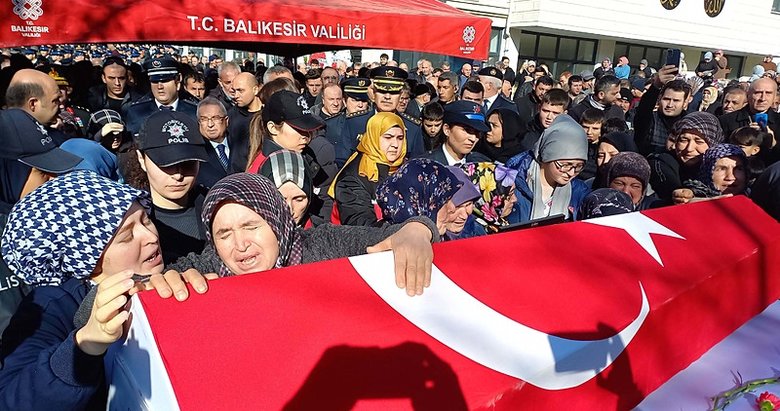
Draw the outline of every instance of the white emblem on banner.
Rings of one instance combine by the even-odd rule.
[[[36,20],[41,17],[44,13],[42,7],[42,0],[12,0],[14,5],[13,12],[15,14],[23,20]]]
[[[474,27],[472,26],[466,26],[463,31],[463,35],[462,37],[465,43],[472,43],[475,39],[476,31]]]

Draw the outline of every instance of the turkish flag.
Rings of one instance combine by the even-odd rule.
[[[208,292],[181,303],[146,292],[134,301],[131,334],[118,356],[122,373],[129,374],[144,401],[184,409],[419,409],[442,410],[475,409],[629,409],[780,296],[780,225],[743,196],[435,245],[433,282],[423,296],[410,298],[394,286],[391,253],[361,256],[212,281]]]

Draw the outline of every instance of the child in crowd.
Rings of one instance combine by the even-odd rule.
[[[588,157],[583,170],[577,177],[582,180],[587,180],[595,176],[597,165],[596,160],[598,149],[598,143],[601,136],[605,121],[604,111],[593,108],[588,108],[580,117],[579,123],[585,131],[588,142]]]
[[[422,128],[424,139],[423,139],[426,151],[432,150],[442,145],[445,138],[442,130],[444,111],[443,107],[437,101],[423,106],[422,115]]]

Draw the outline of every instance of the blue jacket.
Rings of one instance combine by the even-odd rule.
[[[104,356],[92,356],[84,353],[76,346],[74,317],[90,286],[84,281],[71,278],[58,286],[44,286],[35,288],[26,296],[4,333],[2,349],[3,367],[0,371],[0,410],[77,410],[105,409],[107,394],[105,382]]]
[[[507,161],[507,166],[519,170],[515,181],[517,201],[512,212],[508,218],[509,223],[516,223],[530,221],[534,195],[527,182],[528,169],[534,160],[532,151],[526,151],[515,156]],[[572,188],[571,197],[568,209],[569,211],[569,219],[576,221],[581,202],[590,191],[586,184],[581,180],[575,178],[570,181]]]

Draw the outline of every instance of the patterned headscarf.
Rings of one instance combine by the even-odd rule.
[[[497,165],[493,163],[482,162],[480,163],[468,163],[461,166],[465,173],[480,192],[481,196],[475,201],[473,214],[477,222],[489,232],[496,232],[499,227],[509,224],[501,215],[506,202],[513,192],[518,171],[502,165]]]
[[[310,200],[312,196],[312,183],[303,157],[300,153],[287,150],[279,150],[268,156],[261,167],[258,173],[267,177],[273,181],[278,189],[286,182],[291,182],[300,188]]]
[[[358,167],[359,175],[365,177],[369,180],[377,183],[379,179],[377,164],[389,165],[391,175],[403,164],[407,150],[406,129],[402,120],[398,115],[388,112],[381,112],[373,115],[368,121],[366,127],[366,131],[361,137],[357,146],[357,150],[346,162],[342,170],[358,157],[359,153],[363,153]],[[400,127],[404,135],[404,140],[400,148],[400,155],[395,161],[389,162],[386,157],[384,152],[380,149],[380,139],[382,135],[393,127]],[[334,179],[328,191],[328,195],[335,198],[335,187],[338,180],[338,175]]]
[[[594,191],[587,195],[582,202],[580,215],[582,219],[587,219],[634,212],[634,205],[630,196],[623,192],[610,188],[602,188]]]
[[[101,256],[113,237],[131,206],[136,201],[146,208],[150,208],[150,201],[147,193],[102,177],[91,171],[78,170],[51,180],[21,199],[13,208],[2,236],[2,255],[9,267],[28,284],[33,286],[58,285],[70,277],[86,279],[93,273]]]
[[[294,221],[291,212],[284,199],[271,180],[259,174],[237,173],[223,178],[210,189],[203,204],[202,217],[206,230],[207,239],[213,244],[212,225],[217,210],[223,203],[230,201],[240,204],[252,210],[263,218],[270,226],[277,239],[279,246],[279,255],[275,264],[276,268],[300,264],[302,257],[302,239]],[[223,276],[232,275],[226,265],[222,263],[219,274]]]
[[[428,159],[413,159],[400,168],[396,173],[384,181],[377,189],[377,202],[382,212],[384,219],[392,224],[401,223],[412,217],[419,216],[425,216],[436,222],[438,213],[445,203],[450,200],[461,187],[463,183],[458,180],[456,176],[443,165]]]
[[[675,123],[672,129],[672,136],[678,137],[683,133],[691,133],[699,136],[705,140],[710,148],[724,140],[724,133],[719,121],[715,115],[707,112],[693,112],[686,115]]]
[[[740,158],[743,167],[747,164],[747,159],[743,150],[738,146],[731,144],[718,144],[717,146],[711,147],[703,154],[699,172],[697,179],[701,182],[707,185],[710,189],[717,190],[714,184],[712,176],[717,161],[722,158],[734,156]]]

